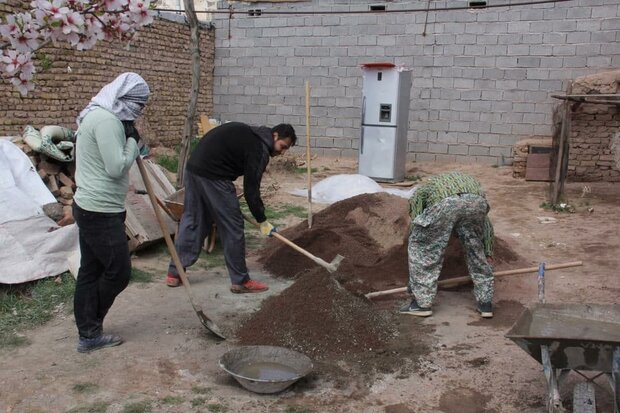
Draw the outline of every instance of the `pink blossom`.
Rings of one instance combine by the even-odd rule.
[[[128,0],[104,0],[105,6],[105,10],[108,11],[117,11],[122,9],[128,4]]]
[[[7,50],[3,56],[0,59],[5,65],[5,71],[11,75],[15,75],[20,70],[20,66],[27,61],[27,56],[18,52],[14,50]]]
[[[12,14],[8,14],[0,26],[0,45],[0,70],[23,96],[34,89],[33,79],[35,68],[32,58],[32,52],[37,50],[44,43],[50,40],[56,44],[64,41],[79,50],[91,49],[100,39],[128,41],[134,37],[138,28],[152,22],[151,0],[33,0],[30,4],[32,8],[29,12]]]
[[[0,25],[0,35],[3,37],[7,37],[7,38],[14,33],[18,32],[18,25],[17,25],[15,16],[11,15],[7,15],[6,20],[7,24],[3,25]]]
[[[28,92],[34,90],[34,84],[31,80],[20,74],[20,76],[11,78],[10,81],[14,86],[18,90],[22,96],[26,96]]]
[[[153,23],[153,18],[152,14],[149,9],[150,4],[149,0],[144,1],[140,0],[132,0],[129,6],[129,10],[131,14],[131,17],[134,22],[139,25],[147,25]]]

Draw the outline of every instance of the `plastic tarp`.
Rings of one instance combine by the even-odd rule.
[[[369,194],[381,192],[386,192],[404,198],[410,198],[417,188],[415,187],[408,189],[384,188],[372,179],[364,175],[356,174],[341,174],[329,177],[319,182],[312,187],[312,202],[329,204],[355,196],[362,194]],[[290,192],[294,195],[307,197],[308,192],[307,189],[299,189]]]
[[[70,255],[75,255],[78,249],[78,230],[75,224],[59,228],[56,223],[45,215],[42,209],[43,205],[57,201],[43,183],[36,170],[28,158],[18,147],[8,140],[0,138],[0,284],[17,284],[60,274],[68,270],[70,266],[68,259]]]

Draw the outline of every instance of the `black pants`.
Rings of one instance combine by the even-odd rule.
[[[77,279],[74,300],[74,311],[76,323],[80,336],[84,338],[93,338],[102,334],[104,318],[116,298],[128,285],[131,273],[131,262],[125,230],[125,220],[126,212],[116,213],[104,213],[92,212],[84,210],[74,203],[73,214],[79,230],[79,241],[81,253],[81,263]]]
[[[194,264],[198,259],[204,242],[214,222],[217,226],[218,235],[222,243],[225,262],[232,284],[240,285],[250,279],[245,259],[245,251],[244,222],[233,182],[226,180],[211,180],[194,174],[186,169],[185,182],[184,212],[181,218],[175,244],[182,265],[186,268]],[[178,271],[172,260],[169,265],[169,273],[178,276]]]

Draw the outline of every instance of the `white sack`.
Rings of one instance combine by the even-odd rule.
[[[78,230],[75,224],[58,228],[54,221],[46,216],[39,216],[23,220],[6,222],[0,225],[0,284],[14,284],[26,282],[60,274],[69,269],[68,257],[78,249]],[[47,231],[52,227],[57,229],[51,232]]]
[[[5,139],[0,139],[0,284],[16,284],[61,274],[69,269],[68,255],[78,250],[78,230],[75,224],[59,228],[56,223],[44,214],[42,206],[56,201],[43,182],[29,159],[16,145]],[[48,232],[50,228],[58,228],[54,231]]]
[[[312,202],[329,204],[361,194],[370,194],[380,192],[385,192],[408,199],[415,192],[415,187],[407,190],[396,189],[394,188],[386,189],[382,187],[376,182],[367,176],[358,174],[341,174],[329,177],[319,182],[312,187]],[[307,197],[307,189],[291,190],[291,194],[299,196]]]
[[[45,216],[41,207],[46,204],[57,202],[45,185],[27,156],[15,145],[7,140],[0,140],[0,224],[10,221],[24,219],[34,216]]]

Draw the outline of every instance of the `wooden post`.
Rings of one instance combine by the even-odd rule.
[[[569,145],[568,138],[570,122],[570,104],[568,99],[564,103],[564,108],[562,120],[561,129],[559,140],[559,146],[557,156],[553,190],[551,200],[551,204],[554,205],[558,204],[563,191],[564,181],[566,177],[566,173],[564,170],[566,167],[565,162],[565,158],[568,159],[568,151]],[[572,90],[572,84],[567,89],[567,96]]]
[[[305,81],[306,113],[306,153],[307,175],[308,197],[308,227],[311,228],[312,226],[312,203],[311,172],[311,164],[310,141],[310,88],[309,81]]]

